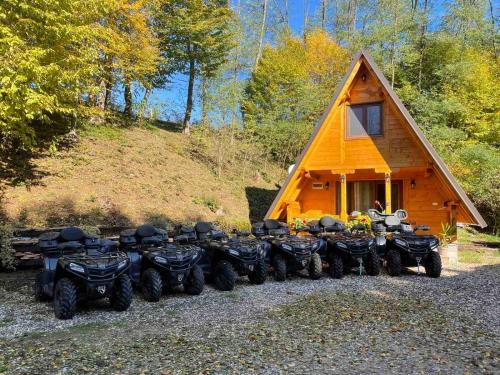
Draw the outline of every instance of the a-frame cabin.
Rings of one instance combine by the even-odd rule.
[[[432,233],[440,233],[445,222],[456,228],[457,221],[486,227],[486,223],[437,153],[429,143],[370,56],[364,51],[360,51],[354,59],[345,77],[338,87],[328,108],[315,128],[311,137],[267,213],[266,217],[291,222],[297,218],[315,219],[325,215],[335,216],[345,221],[351,211],[366,212],[368,208],[380,208],[376,201],[388,212],[401,208],[408,210],[410,221],[431,226]]]

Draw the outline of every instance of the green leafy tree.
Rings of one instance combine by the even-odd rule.
[[[162,54],[172,67],[172,71],[188,75],[188,88],[185,113],[183,124],[184,132],[189,134],[191,117],[193,106],[193,99],[194,87],[196,78],[202,76],[207,79],[213,76],[221,65],[227,61],[229,53],[233,46],[233,40],[230,25],[233,15],[227,1],[215,0],[159,0],[155,17],[155,25],[156,31],[161,40],[160,45]]]
[[[98,21],[106,11],[106,3],[101,0],[3,0],[0,4],[0,135],[4,144],[9,141],[17,141],[25,147],[32,147],[36,142],[36,128],[40,126],[49,126],[62,116],[70,116],[76,113],[82,95],[97,91],[94,77],[98,74],[96,42],[103,29]]]
[[[348,63],[348,53],[323,31],[318,30],[307,33],[305,39],[293,37],[286,33],[274,48],[268,44],[264,49],[263,54],[248,83],[242,106],[245,128],[260,140],[277,160],[285,166],[293,161],[309,137],[314,122],[318,120],[328,103]]]

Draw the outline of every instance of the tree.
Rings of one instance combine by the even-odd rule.
[[[226,62],[228,54],[233,46],[233,42],[229,27],[233,14],[226,1],[216,0],[159,0],[155,17],[155,28],[160,40],[160,46],[163,57],[168,61],[173,71],[188,75],[188,89],[183,127],[186,134],[190,134],[190,125],[193,103],[194,84],[197,77],[201,76],[208,78],[212,76],[222,64]]]
[[[104,100],[101,107],[106,108],[108,107],[111,88],[114,82],[119,79],[124,83],[124,112],[128,117],[132,117],[132,92],[131,85],[134,81],[139,83],[145,88],[146,94],[153,84],[154,76],[160,64],[160,56],[157,39],[148,25],[148,19],[151,17],[148,0],[111,0],[109,4],[110,10],[101,22],[105,26],[101,47],[103,56],[101,60],[104,84],[100,85],[105,87]]]
[[[80,99],[84,94],[98,92],[94,77],[99,74],[98,67],[95,62],[98,58],[98,52],[95,47],[103,29],[98,20],[107,12],[106,2],[99,0],[78,1],[74,0],[5,0],[0,3],[0,134],[3,143],[14,140],[19,141],[23,146],[32,147],[36,142],[36,129],[41,126],[45,127],[58,121],[63,117],[69,117],[78,112]]]
[[[348,55],[346,50],[338,45],[325,31],[313,30],[306,34],[305,39],[293,37],[285,33],[276,47],[266,46],[261,59],[246,87],[245,97],[242,103],[245,128],[256,135],[260,140],[283,165],[290,163],[300,150],[309,136],[313,123],[318,120],[328,103],[348,63]]]

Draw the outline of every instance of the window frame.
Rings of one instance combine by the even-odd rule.
[[[380,137],[384,136],[384,120],[383,122],[384,114],[384,108],[383,101],[378,101],[374,102],[367,102],[350,104],[346,105],[346,116],[345,139],[352,139],[376,137]],[[363,120],[361,123],[367,135],[350,135],[350,120],[351,112],[349,107],[363,107]],[[376,134],[368,134],[367,127],[367,108],[374,105],[378,105],[380,108],[380,133]]]

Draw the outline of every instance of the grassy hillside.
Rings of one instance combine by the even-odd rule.
[[[163,127],[117,127],[100,125],[87,127],[79,132],[79,142],[71,148],[41,155],[32,161],[31,174],[37,178],[18,178],[6,188],[2,199],[3,209],[8,218],[17,225],[36,226],[49,226],[73,224],[84,225],[133,225],[148,221],[159,222],[193,222],[201,219],[215,221],[227,226],[232,225],[245,226],[251,219],[255,220],[261,218],[277,191],[276,185],[284,176],[284,172],[272,163],[266,161],[253,146],[232,138],[212,132],[197,132],[189,137]]]

